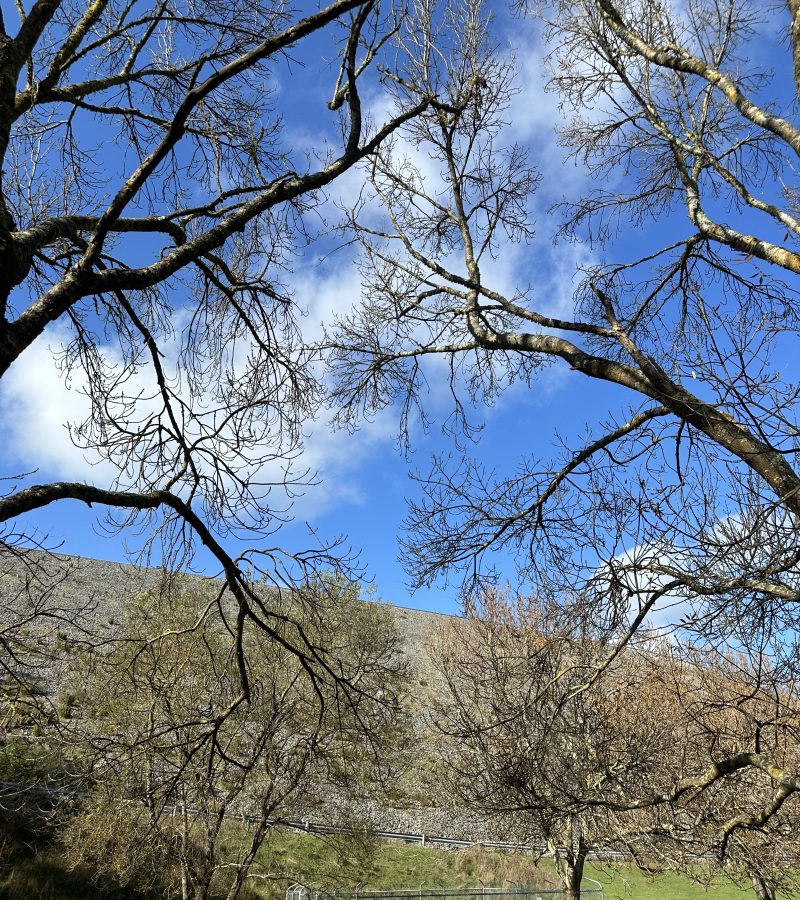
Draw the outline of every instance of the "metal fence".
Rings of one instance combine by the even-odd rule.
[[[447,889],[438,889],[426,887],[423,883],[416,889],[376,891],[372,890],[326,890],[314,885],[293,884],[286,890],[286,900],[441,900],[446,897],[455,900],[476,900],[486,898],[496,898],[496,900],[560,900],[563,896],[563,889],[555,887],[494,887]],[[584,877],[583,881],[590,884],[581,887],[581,898],[592,900],[604,900],[604,891],[602,885],[593,879]]]
[[[424,833],[411,833],[376,830],[369,828],[368,832],[370,836],[381,839],[419,844],[423,846],[437,846],[452,849],[480,846],[486,849],[549,855],[549,847],[533,842],[523,844],[470,838],[468,839]],[[273,824],[300,831],[319,834],[363,834],[365,830],[339,825],[333,825],[304,820],[276,819]],[[587,858],[608,862],[629,860],[631,855],[620,851],[604,848],[594,847],[589,849]]]
[[[424,846],[439,846],[449,848],[470,848],[478,845],[487,849],[517,852],[528,852],[543,853],[547,851],[547,847],[533,843],[525,844],[484,840],[468,839],[419,833],[412,833],[376,830],[369,828],[368,832],[372,837],[417,844]],[[305,820],[301,821],[281,819],[274,821],[274,824],[301,831],[320,834],[364,834],[363,829],[355,829],[348,826],[324,824]]]

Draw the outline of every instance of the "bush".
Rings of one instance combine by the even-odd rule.
[[[9,742],[0,748],[0,819],[0,857],[6,865],[12,860],[29,855],[50,841],[70,801],[69,794],[63,792],[70,781],[70,775],[58,753],[37,741],[18,739]]]
[[[96,884],[131,893],[164,896],[171,881],[173,855],[167,835],[150,823],[144,809],[137,805],[99,796],[86,801],[65,824],[58,837],[65,865],[74,869],[91,871]]]

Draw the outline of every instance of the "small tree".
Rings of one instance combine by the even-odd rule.
[[[308,641],[322,641],[335,652],[342,678],[349,681],[358,695],[343,703],[335,682],[321,681],[293,654],[290,616],[295,598],[272,599],[287,615],[283,645],[256,630],[244,644],[252,679],[250,704],[241,702],[236,660],[229,633],[231,610],[220,603],[217,589],[185,583],[164,593],[141,596],[129,609],[124,632],[108,647],[89,653],[75,671],[75,685],[85,685],[79,697],[81,716],[72,729],[73,740],[89,755],[94,792],[83,814],[70,825],[65,838],[74,860],[91,861],[102,878],[155,880],[174,866],[185,900],[204,900],[224,883],[229,900],[237,897],[276,818],[314,804],[325,790],[347,790],[370,774],[379,782],[391,766],[391,750],[403,734],[400,700],[403,664],[398,654],[398,637],[388,616],[379,605],[358,600],[356,589],[340,582],[313,585],[328,612],[324,632],[307,633]],[[246,837],[230,829],[236,819],[247,822]],[[218,708],[228,711],[222,722],[213,715]],[[165,631],[165,619],[175,624]]]
[[[658,869],[673,868],[692,873],[699,858],[711,863],[711,870],[751,882],[760,900],[773,900],[778,892],[790,894],[796,885],[796,866],[800,856],[796,808],[787,801],[795,789],[800,762],[798,750],[800,707],[793,661],[782,661],[770,652],[771,638],[761,645],[734,654],[709,647],[662,645],[651,661],[653,676],[661,680],[663,692],[674,697],[669,711],[674,721],[674,746],[663,749],[661,784],[641,785],[641,800],[633,814],[619,812],[627,828],[628,846],[639,860]],[[650,798],[646,797],[648,787],[656,788]]]
[[[629,851],[640,866],[651,871],[678,870],[696,877],[698,859],[731,878],[751,880],[760,897],[773,898],[778,890],[792,890],[794,862],[799,859],[795,808],[785,802],[797,790],[799,709],[792,665],[782,667],[766,646],[739,654],[673,643],[653,634],[636,649],[576,620],[570,622],[556,605],[490,589],[469,607],[469,618],[443,627],[434,651],[445,686],[433,721],[442,738],[449,781],[462,800],[523,839],[546,843],[555,860],[566,898],[578,898],[585,859],[592,846]]]
[[[656,773],[663,773],[663,750],[676,738],[675,700],[651,674],[628,659],[619,658],[598,678],[598,668],[609,652],[609,645],[582,627],[567,628],[553,607],[505,591],[487,591],[469,608],[469,619],[446,625],[439,634],[435,654],[446,687],[433,723],[441,734],[451,782],[462,799],[526,840],[545,842],[553,855],[567,900],[578,900],[585,861],[592,846],[610,847],[622,841],[623,823],[614,813],[638,796],[644,784],[654,789]]]

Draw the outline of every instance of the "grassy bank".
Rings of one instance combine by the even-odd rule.
[[[375,889],[406,888],[454,888],[462,886],[507,885],[546,887],[558,884],[552,861],[543,860],[536,864],[532,858],[521,854],[491,852],[477,846],[467,850],[447,851],[423,847],[382,842],[376,846],[373,858],[365,861],[369,868],[364,872],[363,887]],[[589,864],[585,874],[603,884],[606,900],[752,900],[754,893],[750,888],[742,889],[726,880],[717,880],[708,885],[672,873],[656,877],[648,877],[634,867],[623,864],[598,866]],[[342,847],[325,838],[302,835],[283,835],[262,857],[272,871],[300,872],[318,872],[317,880],[333,884],[344,874],[337,866],[336,858]],[[266,890],[260,896],[271,896]]]
[[[350,839],[277,832],[259,856],[257,872],[271,877],[253,882],[247,900],[280,900],[291,881],[316,882],[330,887],[351,888],[361,880],[363,889],[418,888],[445,888],[511,885],[544,887],[556,884],[552,863],[545,859],[536,864],[533,858],[523,855],[487,851],[479,847],[456,851],[382,842],[366,837]],[[12,900],[94,900],[102,896],[122,900],[133,895],[104,893],[90,881],[91,872],[70,872],[54,851],[5,867],[0,879],[0,899]],[[670,874],[651,879],[628,865],[601,866],[589,865],[585,874],[603,883],[607,900],[752,900],[754,893],[721,881],[706,887],[685,877]]]

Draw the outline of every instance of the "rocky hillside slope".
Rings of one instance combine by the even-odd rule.
[[[92,559],[36,552],[14,553],[5,550],[0,553],[0,640],[4,629],[10,625],[27,628],[22,620],[29,616],[39,627],[38,639],[43,649],[43,661],[53,656],[47,652],[47,643],[80,639],[82,628],[94,635],[112,635],[124,617],[126,604],[140,592],[157,587],[163,578],[160,570]],[[438,791],[434,782],[420,776],[419,785],[413,785],[402,805],[390,807],[366,800],[355,804],[349,800],[345,810],[332,798],[327,818],[361,821],[379,830],[480,840],[514,837],[507,826],[500,830],[479,818],[453,806],[444,791]],[[428,640],[436,630],[453,621],[454,617],[387,604],[404,639],[404,652],[408,659],[415,688],[412,693],[420,702],[420,732],[424,731],[425,700],[435,688],[436,677]],[[58,693],[59,672],[57,666],[45,662],[31,673],[43,690],[54,696]],[[324,820],[326,812],[298,809],[290,817],[298,819]]]

